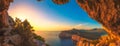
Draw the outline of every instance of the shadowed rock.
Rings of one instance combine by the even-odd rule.
[[[110,35],[118,39],[120,38],[119,36],[120,34],[120,2],[119,4],[120,0],[76,0],[76,1],[80,6],[82,8],[87,12],[89,16],[97,21],[103,25],[103,26]],[[55,0],[52,2],[55,2],[57,4],[63,4],[67,3],[66,0],[61,0],[63,1],[59,0]]]
[[[0,0],[0,28],[7,27],[9,26],[8,19],[8,15],[7,11],[9,7],[11,1],[12,2],[14,0]]]
[[[53,2],[60,5],[61,4],[65,4],[69,2],[69,0],[52,0]]]
[[[97,21],[102,24],[103,28],[108,32],[109,36],[107,37],[111,37],[114,39],[112,40],[116,40],[112,43],[116,44],[113,46],[119,46],[120,40],[120,0],[76,0],[76,1],[80,7],[84,9],[88,14],[89,16]],[[103,40],[99,43],[102,43],[102,45],[105,45],[105,40]],[[111,45],[110,43],[109,45]]]
[[[79,5],[88,13],[90,17],[94,19],[103,25],[103,26],[109,34],[111,36],[115,38],[115,39],[120,41],[120,2],[119,4],[120,0],[76,0]],[[7,18],[8,16],[7,11],[9,7],[10,3],[14,0],[0,0],[0,28],[9,26],[8,19]],[[59,4],[64,4],[70,1],[68,0],[53,0],[54,3]]]
[[[96,20],[103,25],[103,26],[110,35],[118,39],[120,38],[119,36],[120,34],[120,2],[119,4],[120,0],[77,0],[77,3],[88,13],[90,17]]]
[[[25,22],[27,21],[23,22],[21,22],[17,25],[15,21],[9,16],[7,10],[8,12],[9,7],[11,2],[13,2],[13,0],[0,0],[0,46],[36,46],[38,45],[34,43],[36,42],[32,40],[36,38],[34,38],[35,36],[33,34],[32,29],[31,31],[32,27],[31,28],[30,23],[29,26],[24,24],[26,24]],[[28,25],[29,22],[27,22]],[[39,45],[41,46],[43,44]],[[23,26],[24,25],[24,28]]]

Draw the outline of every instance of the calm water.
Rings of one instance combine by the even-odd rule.
[[[74,42],[70,39],[60,39],[58,35],[59,35],[60,32],[56,31],[41,31],[37,32],[37,34],[43,37],[44,38],[45,38],[46,43],[47,43],[51,46],[76,46],[72,43]]]

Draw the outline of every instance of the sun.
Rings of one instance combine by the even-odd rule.
[[[16,17],[20,19],[22,21],[24,21],[26,19],[29,21],[32,26],[34,26],[34,28],[38,27],[40,27],[35,25],[41,22],[38,22],[42,20],[43,20],[44,16],[43,18],[44,14],[39,11],[34,7],[30,6],[32,5],[24,4],[16,4],[18,5],[11,6],[8,12],[11,17],[15,20]]]
[[[19,5],[11,6],[13,7],[8,10],[10,11],[8,11],[10,16],[13,16],[11,17],[15,19],[16,17],[20,19],[22,21],[24,21],[26,18],[34,28],[35,30],[48,31],[53,31],[54,30],[55,31],[62,30],[66,29],[64,30],[69,29],[70,29],[70,26],[57,22],[52,21],[54,20],[50,20],[47,18],[43,16],[47,15],[41,11],[43,10],[38,11],[35,7],[33,7],[30,5],[21,4]]]

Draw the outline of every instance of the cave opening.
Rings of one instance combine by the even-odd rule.
[[[62,45],[62,46],[76,46],[76,43],[77,45],[80,46],[79,44],[77,44],[77,43],[82,41],[82,43],[81,44],[90,45],[91,44],[91,45],[95,45],[100,42],[100,40],[103,40],[104,38],[108,37],[107,34],[104,29],[103,30],[101,24],[98,23],[98,22],[92,19],[88,16],[88,14],[86,13],[86,11],[84,11],[77,3],[75,3],[76,1],[73,1],[73,0],[66,4],[59,6],[56,4],[53,3],[53,2],[51,2],[51,0],[48,1],[48,0],[45,0],[45,1],[40,2],[40,3],[36,2],[36,1],[32,1],[32,0],[29,1],[26,1],[26,0],[15,0],[11,5],[8,11],[9,14],[15,20],[16,17],[20,19],[18,21],[21,21],[21,23],[23,23],[23,26],[24,26],[24,22],[26,22],[26,21],[23,20],[28,20],[30,22],[31,25],[29,25],[29,23],[27,22],[28,25],[29,25],[29,28],[26,29],[26,27],[24,27],[25,29],[27,30],[27,29],[32,28],[31,25],[35,28],[32,29],[37,30],[34,33],[36,33],[38,35],[42,36],[46,42],[45,43],[48,43],[49,45],[51,45],[51,46],[61,46]],[[41,43],[41,41],[37,42],[37,43],[41,43],[41,44],[44,43],[44,42]],[[19,24],[19,22],[15,24]],[[18,27],[22,29],[21,27]],[[29,32],[28,34],[31,33]],[[0,34],[2,34],[1,32]],[[21,34],[24,35],[24,34]],[[38,38],[38,37],[35,37]],[[46,2],[48,2],[46,3]],[[74,7],[73,7],[74,6]],[[92,8],[92,7],[91,7]],[[17,21],[16,22],[17,22]],[[26,24],[26,23],[25,23]],[[18,25],[19,26],[19,25]]]

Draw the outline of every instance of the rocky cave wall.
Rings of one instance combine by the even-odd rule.
[[[119,41],[120,41],[120,2],[119,4],[120,0],[76,0],[76,1],[80,6],[82,8],[88,13],[90,17],[94,19],[103,25],[104,29],[106,29],[106,30],[109,34],[110,36],[115,37],[113,38]],[[7,27],[9,26],[8,20],[7,17],[8,19],[8,15],[7,11],[11,2],[13,2],[13,0],[0,0],[0,28]],[[60,0],[56,1],[58,0],[54,0],[52,1],[58,4],[62,4],[62,1],[64,5],[67,1],[68,3],[68,0],[64,1],[66,0]]]
[[[100,42],[98,44],[101,46],[110,46],[108,45],[113,46],[120,46],[119,44],[120,42],[120,0],[76,0],[76,1],[80,7],[84,9],[92,19],[94,19],[99,22],[108,33],[108,36],[105,38],[104,36],[102,40],[100,38]],[[59,5],[64,4],[69,2],[71,0],[67,1],[69,0],[53,0],[53,2]],[[108,42],[110,41],[113,43]]]
[[[107,32],[111,35],[116,38],[118,37],[119,39],[120,31],[120,0],[76,0],[76,1],[80,7],[84,9],[92,19],[94,19],[100,23],[100,25],[101,23],[104,28],[104,30],[105,28]],[[54,3],[60,5],[64,4],[69,2],[71,0],[53,0]]]
[[[28,30],[19,30],[24,28],[22,27],[24,26],[19,25],[23,23],[22,22],[18,22],[21,23],[15,27],[15,22],[9,15],[7,11],[8,11],[9,7],[11,2],[13,2],[13,0],[0,0],[0,46],[42,46],[44,44],[45,45],[43,41],[39,42],[36,41],[40,41],[40,40],[33,38],[35,37],[32,31],[33,30],[29,30],[31,29],[29,28],[30,29],[26,28]],[[18,28],[20,29],[17,29]]]
[[[120,35],[119,37],[120,33],[120,0],[76,0],[77,2],[80,6],[81,7],[89,14],[89,16],[97,21],[102,24],[103,28],[107,30],[106,31],[110,34],[109,35],[115,38],[116,39],[120,40]]]

